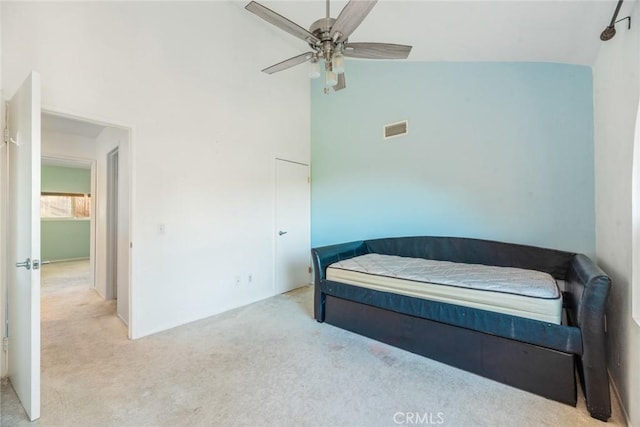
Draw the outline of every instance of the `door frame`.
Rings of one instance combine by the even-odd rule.
[[[52,161],[63,166],[67,166],[71,167],[78,166],[90,166],[91,184],[90,182],[91,200],[90,235],[90,253],[89,257],[90,263],[90,287],[95,289],[96,285],[96,222],[97,213],[96,209],[97,193],[97,177],[96,173],[97,163],[96,159],[81,158],[69,156],[47,155],[41,155],[42,161]]]
[[[119,194],[118,189],[119,182],[118,178],[119,158],[119,147],[116,147],[107,153],[106,190],[106,263],[105,267],[106,279],[105,295],[106,299],[117,299],[118,257],[118,217],[119,209],[118,198]]]
[[[1,177],[0,182],[0,242],[6,242],[8,237],[7,235],[8,221],[8,212],[7,208],[9,172],[8,143],[4,142],[4,138],[0,138],[0,173]],[[7,336],[6,326],[7,324],[7,314],[6,307],[8,303],[8,296],[7,292],[8,276],[7,270],[8,256],[6,249],[6,244],[2,243],[0,247],[0,330],[2,339]],[[0,129],[4,132],[6,121],[6,104],[9,100],[5,100],[1,87],[0,89]],[[6,377],[8,373],[7,356],[3,349],[0,349],[0,378]]]

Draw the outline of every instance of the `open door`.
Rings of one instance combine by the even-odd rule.
[[[9,338],[8,361],[8,374],[10,381],[30,420],[37,420],[40,416],[40,196],[41,128],[40,75],[33,72],[8,103],[8,116],[9,142],[8,147],[9,173],[7,215],[8,225],[7,229],[8,241],[7,245],[8,293],[8,329],[7,334]]]

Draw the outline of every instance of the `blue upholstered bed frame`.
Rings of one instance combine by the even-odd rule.
[[[604,317],[606,303],[611,284],[609,277],[585,255],[528,246],[474,239],[442,237],[401,237],[351,242],[311,249],[315,270],[314,316],[318,322],[325,322],[486,377],[574,406],[577,400],[575,375],[576,367],[583,387],[587,407],[592,417],[605,421],[612,415],[606,364]],[[563,299],[566,320],[560,325],[503,314],[374,290],[326,280],[326,267],[332,263],[368,253],[376,253],[447,261],[531,269],[545,272],[566,283]]]

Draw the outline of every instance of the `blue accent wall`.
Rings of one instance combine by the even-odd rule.
[[[595,247],[593,96],[591,68],[582,66],[544,63],[423,63],[360,61],[352,60],[347,63],[347,90],[323,95],[321,80],[316,80],[311,84],[312,200],[312,245],[317,246],[369,238],[412,235],[440,235],[484,238],[581,252],[594,256]],[[383,125],[403,120],[409,120],[409,135],[383,140]]]

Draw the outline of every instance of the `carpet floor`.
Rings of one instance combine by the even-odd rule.
[[[331,326],[317,323],[312,316],[312,287],[306,287],[196,322],[134,341],[128,340],[126,327],[115,315],[115,302],[102,300],[88,285],[88,264],[83,261],[48,265],[43,268],[42,309],[42,418],[34,424],[28,422],[10,384],[3,383],[0,406],[1,426],[383,426],[406,425],[483,426],[612,426],[626,425],[615,398],[613,417],[605,424],[590,418],[580,394],[578,407],[567,406],[448,366]]]

